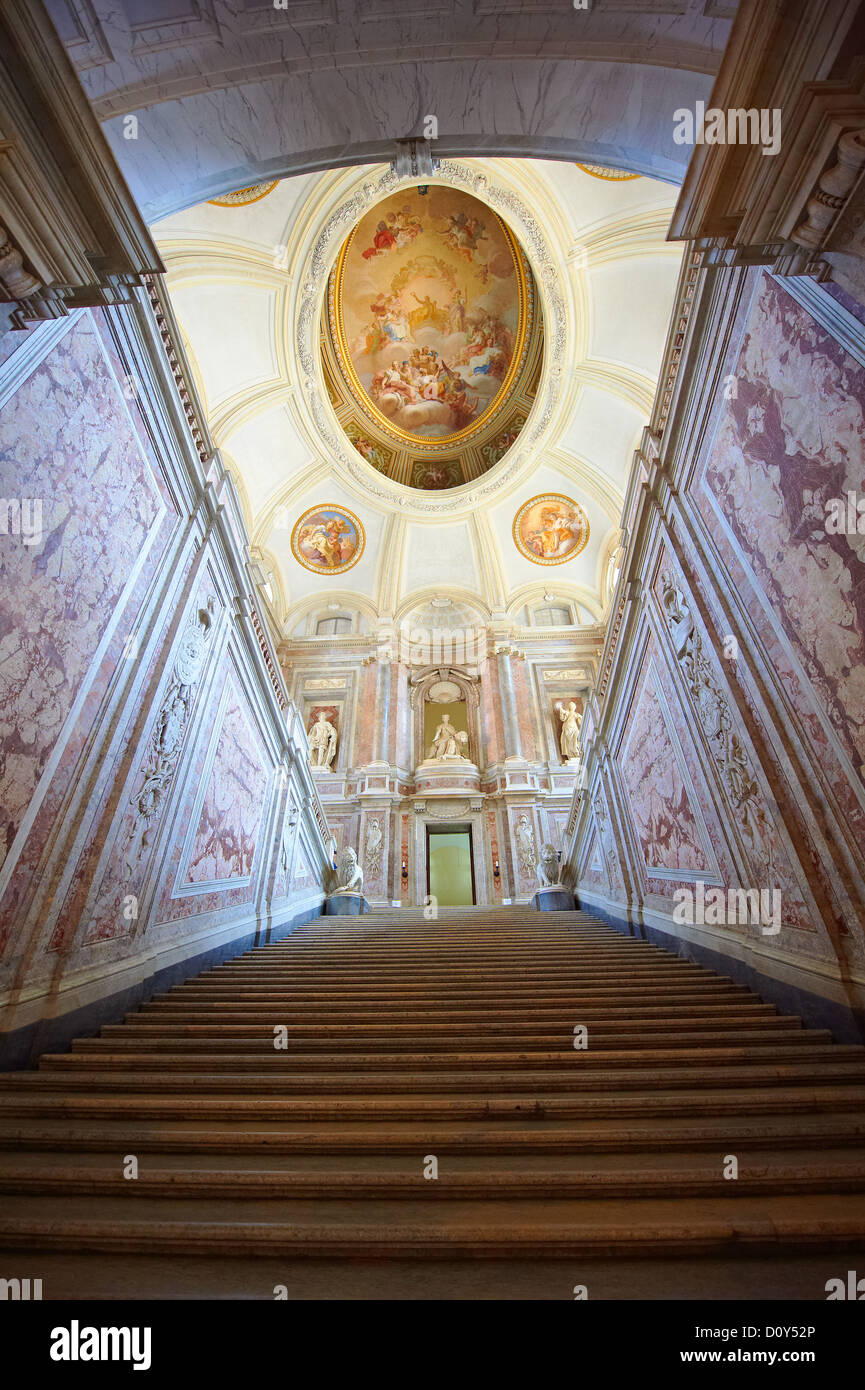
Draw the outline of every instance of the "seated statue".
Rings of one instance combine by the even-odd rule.
[[[437,727],[430,752],[430,758],[440,761],[446,758],[465,757],[464,749],[468,742],[468,735],[463,731],[456,730],[450,720],[449,714],[445,713],[441,723]]]
[[[540,852],[540,860],[536,867],[537,878],[541,888],[554,887],[559,884],[561,871],[557,852],[551,844],[544,844]]]

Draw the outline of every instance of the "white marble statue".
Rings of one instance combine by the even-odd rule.
[[[580,760],[579,737],[582,716],[577,711],[575,703],[571,701],[565,708],[560,708],[558,712],[561,721],[560,742],[562,758],[566,762],[574,762]]]
[[[333,893],[350,892],[363,893],[363,871],[360,867],[355,850],[351,847],[345,847],[340,853],[337,872],[338,885],[333,889]]]
[[[330,772],[337,748],[337,732],[334,726],[327,718],[326,712],[320,709],[317,719],[309,734],[310,749],[309,758],[310,765],[314,768],[325,768]]]
[[[559,885],[561,872],[558,854],[552,845],[546,843],[541,849],[539,862],[536,867],[537,878],[541,888],[554,887]]]
[[[457,730],[450,721],[450,716],[446,712],[436,730],[429,756],[437,761],[441,761],[447,758],[462,758],[466,756],[465,750],[468,742],[468,735],[463,731]]]

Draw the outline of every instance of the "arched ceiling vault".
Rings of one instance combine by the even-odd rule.
[[[736,7],[735,0],[592,0],[579,10],[566,0],[535,0],[517,7],[508,0],[375,0],[289,0],[284,7],[262,0],[52,0],[52,16],[134,194],[149,220],[241,186],[314,170],[390,161],[397,140],[437,131],[436,152],[446,158],[509,156],[598,162],[679,183],[689,151],[673,142],[671,111],[708,97]]]
[[[574,166],[537,160],[462,161],[459,175],[508,212],[510,227],[519,240],[521,216],[535,240],[521,242],[531,261],[545,317],[545,353],[536,404],[516,445],[475,484],[437,493],[404,487],[383,477],[345,440],[328,401],[319,358],[311,376],[300,355],[298,323],[305,315],[313,342],[330,264],[361,210],[373,205],[386,169],[346,169],[284,180],[266,197],[244,208],[200,205],[155,224],[154,234],[168,271],[168,284],[213,436],[235,478],[254,548],[274,574],[272,607],[287,633],[313,608],[351,591],[365,612],[390,617],[428,589],[463,597],[503,616],[551,594],[576,601],[593,620],[604,613],[606,564],[616,539],[632,456],[650,414],[682,250],[663,239],[676,195],[669,185],[646,178],[616,182],[592,178]],[[520,553],[511,535],[515,514],[527,501],[548,494],[567,497],[584,510],[590,528],[586,549],[562,565],[540,566]],[[292,554],[291,530],[304,511],[327,504],[347,508],[365,530],[366,546],[354,569],[330,576],[311,572]],[[320,234],[335,218],[343,230],[326,244]],[[321,419],[333,421],[328,439],[321,433]],[[318,298],[307,313],[304,298],[314,291]]]

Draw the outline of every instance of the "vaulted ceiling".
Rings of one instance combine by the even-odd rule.
[[[736,8],[733,0],[410,0],[49,0],[52,16],[129,183],[148,221],[256,180],[391,158],[395,140],[434,133],[441,156],[518,155],[602,163],[680,182],[690,150],[673,142],[673,110],[708,97]]]
[[[289,635],[312,609],[351,604],[370,620],[402,614],[434,596],[474,602],[480,612],[518,617],[523,607],[551,594],[576,602],[583,622],[601,620],[609,595],[608,561],[615,546],[628,472],[651,408],[681,259],[681,247],[664,240],[677,190],[649,177],[612,181],[559,161],[498,159],[444,161],[434,181],[469,191],[505,219],[531,266],[544,316],[545,348],[535,402],[517,442],[482,476],[444,491],[425,491],[385,476],[345,438],[322,370],[320,332],[328,275],[352,226],[399,186],[386,165],[335,170],[286,178],[254,202],[230,206],[203,203],[155,223],[153,231],[168,271],[168,284],[213,435],[237,482],[251,537],[270,579],[275,617]],[[585,513],[590,533],[585,549],[553,567],[538,564],[518,548],[513,535],[515,515],[531,499],[550,494],[568,499]],[[326,575],[302,565],[291,548],[292,531],[305,511],[326,505],[344,508],[359,520],[365,534],[364,552],[348,573]]]

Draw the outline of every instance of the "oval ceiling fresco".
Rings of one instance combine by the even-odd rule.
[[[325,374],[331,401],[351,442],[373,467],[413,487],[437,488],[458,486],[492,467],[514,443],[531,409],[542,359],[542,325],[531,269],[513,234],[490,207],[460,190],[432,183],[424,188],[404,188],[370,210],[345,240],[330,278],[322,337]]]

